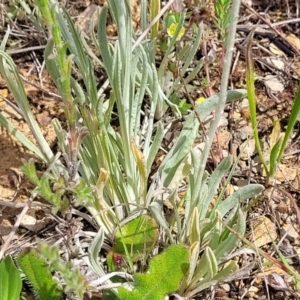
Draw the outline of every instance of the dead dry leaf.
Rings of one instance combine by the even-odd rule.
[[[278,164],[277,171],[276,169],[275,179],[281,182],[292,181],[295,179],[300,170],[297,168],[292,168],[287,166],[283,164]]]
[[[260,247],[272,242],[276,240],[277,236],[276,227],[274,223],[268,218],[264,216],[260,216],[257,220],[256,218],[254,225],[253,223],[253,228],[251,236],[251,240],[254,242],[257,247]]]
[[[99,15],[97,9],[98,11],[98,6],[94,4],[92,4],[86,8],[78,17],[76,23],[80,28],[82,30],[87,34],[89,34],[90,33],[92,24],[96,27],[98,23],[98,17]]]
[[[271,274],[288,275],[282,268],[280,268],[274,264],[267,266],[263,266],[263,268],[261,272],[256,276],[259,278],[263,278],[267,275]]]
[[[300,39],[293,34],[292,33],[288,33],[285,37],[288,42],[292,45],[299,50],[300,50]]]
[[[285,53],[281,51],[275,44],[271,43],[270,42],[269,48],[272,53],[278,56],[283,56],[284,54]]]

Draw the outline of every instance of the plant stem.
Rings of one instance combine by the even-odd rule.
[[[219,104],[215,113],[215,119],[211,122],[207,138],[206,143],[201,159],[201,173],[199,177],[199,181],[200,183],[205,170],[205,166],[209,154],[215,133],[218,127],[219,121],[224,110],[225,105],[227,96],[228,82],[231,66],[232,58],[234,47],[236,29],[238,18],[240,4],[240,0],[233,0],[232,5],[232,19],[228,29],[228,36],[226,42],[227,46],[224,61],[219,98]]]

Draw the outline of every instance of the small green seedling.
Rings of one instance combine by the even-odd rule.
[[[186,99],[182,99],[184,100],[181,100],[179,104],[179,108],[182,113],[187,113],[188,110],[192,108],[192,105],[188,103],[187,103]]]
[[[273,181],[278,163],[280,162],[290,137],[293,131],[298,116],[300,112],[300,85],[294,102],[294,103],[288,123],[285,133],[281,133],[280,125],[277,119],[274,120],[274,126],[273,131],[271,136],[270,151],[269,162],[267,162],[264,156],[261,145],[258,133],[257,119],[256,108],[256,99],[254,81],[254,70],[252,53],[251,48],[254,32],[252,31],[247,47],[246,61],[247,65],[246,76],[247,87],[249,104],[250,118],[254,134],[254,137],[257,150],[267,177],[267,185]]]
[[[230,11],[231,0],[216,0],[218,1],[214,1],[214,5],[217,25],[219,27],[220,31],[221,38],[224,39],[226,35],[226,30],[231,20],[231,9]]]

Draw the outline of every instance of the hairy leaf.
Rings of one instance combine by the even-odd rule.
[[[32,287],[37,299],[48,300],[59,300],[62,295],[62,291],[57,282],[53,279],[48,266],[45,262],[45,260],[41,258],[36,250],[27,248],[18,255],[17,260],[19,266],[25,275],[29,283]]]
[[[189,269],[189,253],[185,246],[181,245],[172,245],[161,254],[155,257],[150,263],[148,274],[137,274],[133,275],[135,282],[135,290],[130,291],[122,287],[118,289],[121,299],[140,300],[164,299],[164,296],[177,290],[183,277]]]

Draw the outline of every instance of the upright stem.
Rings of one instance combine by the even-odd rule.
[[[236,27],[238,19],[240,3],[240,0],[233,0],[232,5],[232,20],[229,26],[228,31],[228,36],[225,42],[227,46],[224,61],[219,98],[219,104],[215,113],[215,119],[211,122],[206,142],[206,146],[203,151],[201,165],[201,173],[199,177],[199,181],[201,183],[204,172],[207,159],[210,152],[211,147],[215,133],[218,127],[218,124],[225,107],[227,95],[228,83],[229,76],[231,67],[232,57],[234,49],[235,36],[236,32]]]

